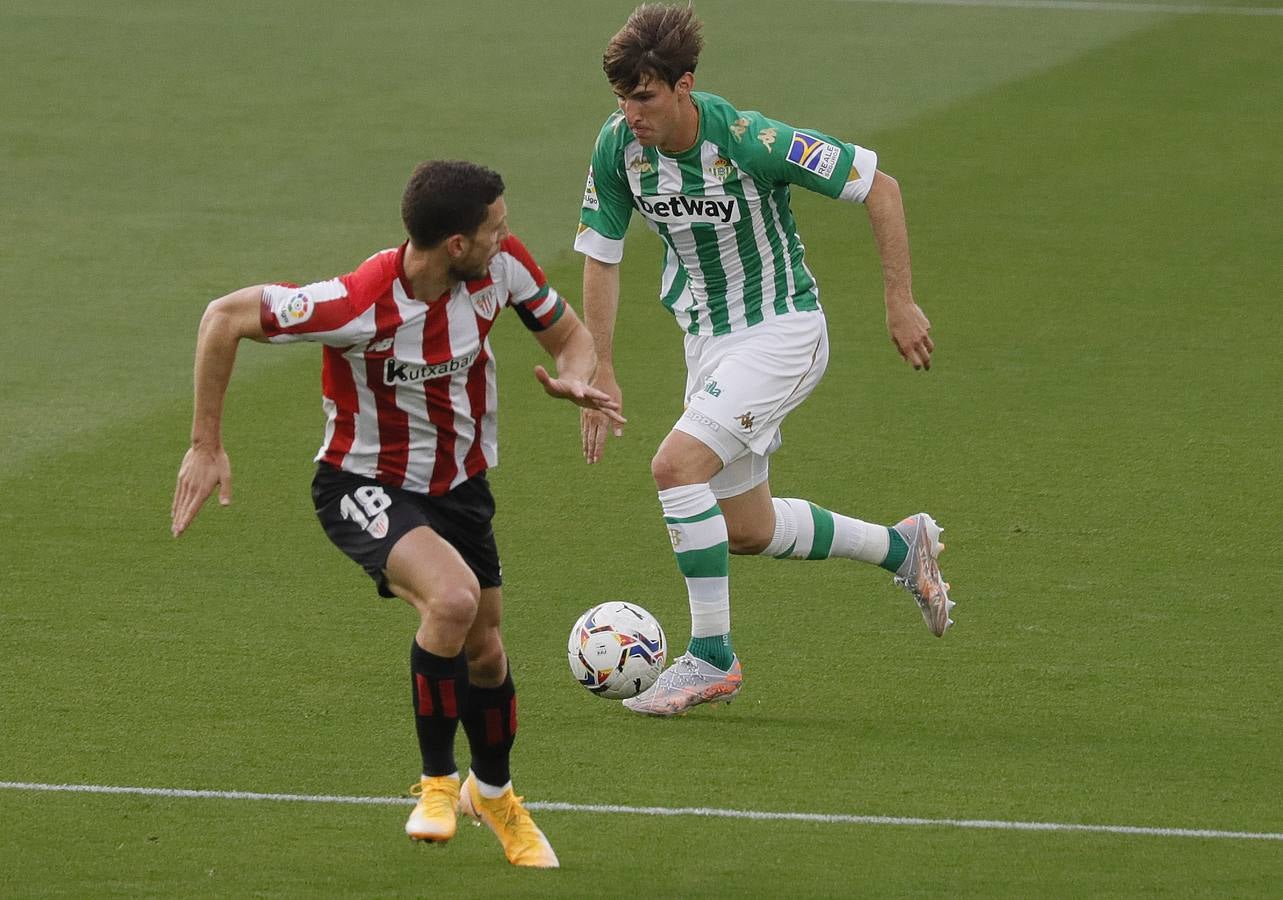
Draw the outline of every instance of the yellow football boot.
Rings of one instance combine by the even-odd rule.
[[[501,797],[492,799],[482,796],[475,776],[470,771],[463,784],[458,805],[459,811],[486,825],[496,834],[510,863],[515,865],[544,868],[559,868],[559,861],[543,832],[535,825],[529,813],[522,804],[522,800],[510,787]]]
[[[420,782],[410,788],[411,795],[419,799],[405,826],[406,833],[413,840],[443,843],[455,835],[457,824],[457,809],[460,793],[460,783],[457,777],[440,776],[436,777],[423,777]]]

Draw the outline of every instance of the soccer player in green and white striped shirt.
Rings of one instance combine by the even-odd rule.
[[[692,88],[702,40],[699,21],[689,7],[639,6],[607,46],[603,67],[620,104],[600,131],[588,175],[575,248],[585,254],[584,291],[585,321],[596,342],[599,364],[593,385],[622,401],[613,366],[613,334],[619,295],[618,267],[630,218],[636,211],[665,244],[665,261],[659,296],[685,335],[687,371],[684,412],[656,452],[651,469],[679,568],[687,581],[693,634],[687,651],[644,693],[624,703],[641,714],[674,715],[700,703],[730,700],[742,687],[742,670],[730,641],[729,554],[755,554],[809,560],[843,557],[880,565],[913,594],[933,635],[944,635],[952,605],[937,565],[940,527],[922,512],[889,527],[871,524],[800,499],[771,497],[767,458],[780,444],[780,423],[815,389],[828,362],[828,339],[816,280],[808,268],[789,202],[791,185],[867,206],[883,268],[888,331],[902,356],[917,369],[929,369],[933,346],[926,317],[913,299],[907,234],[898,183],[878,169],[875,153],[818,131],[798,129]],[[587,409],[582,415],[584,450],[590,464],[600,460],[608,429],[622,435],[621,426]]]

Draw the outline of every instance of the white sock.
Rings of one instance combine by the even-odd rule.
[[[772,498],[776,521],[772,539],[761,554],[777,558],[808,559],[847,558],[877,564],[885,560],[889,549],[889,535],[885,527],[831,512],[804,500],[792,498]]]
[[[498,787],[488,784],[478,778],[472,773],[482,797],[489,799],[496,799],[503,796],[506,792],[512,788],[512,782],[508,781],[504,786]]]
[[[685,577],[691,614],[693,638],[723,635],[730,632],[729,561],[728,537],[725,520],[708,483],[664,489],[658,492],[669,535],[679,567]]]

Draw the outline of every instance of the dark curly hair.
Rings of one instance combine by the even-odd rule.
[[[503,194],[505,187],[501,176],[488,168],[465,161],[434,160],[421,163],[415,168],[403,195],[401,210],[403,223],[413,245],[420,249],[432,248],[453,234],[473,235],[486,218],[488,207]]]

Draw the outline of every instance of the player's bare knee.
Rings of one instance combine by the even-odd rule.
[[[426,613],[439,626],[453,626],[465,632],[469,629],[476,616],[480,594],[478,585],[474,581],[438,588],[428,600]]]
[[[652,457],[651,466],[652,476],[657,487],[662,490],[683,485],[698,483],[679,454],[669,452],[662,448]]]

